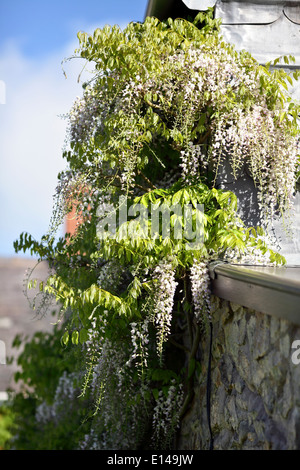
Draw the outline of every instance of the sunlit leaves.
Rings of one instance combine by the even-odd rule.
[[[257,139],[259,122],[263,121],[264,141],[272,140],[265,127],[264,114],[273,119],[272,123],[285,138],[297,135],[299,108],[288,96],[288,87],[300,76],[298,71],[288,74],[281,68],[272,70],[279,62],[262,67],[245,51],[238,53],[219,36],[219,20],[214,19],[213,8],[207,13],[200,12],[192,23],[178,18],[162,22],[148,17],[144,23],[131,23],[124,29],[108,25],[90,35],[84,32],[78,33],[79,45],[76,55],[95,67],[91,80],[83,85],[83,97],[76,101],[70,112],[69,148],[62,153],[69,168],[60,174],[55,209],[63,217],[75,203],[80,219],[76,235],[62,237],[57,241],[50,233],[37,242],[30,234],[22,233],[14,245],[16,251],[29,251],[41,260],[47,260],[52,270],[46,281],[30,280],[28,286],[42,296],[49,296],[57,301],[61,328],[58,334],[61,350],[84,356],[76,363],[77,371],[83,358],[88,366],[82,393],[86,393],[90,380],[96,392],[96,408],[105,418],[105,438],[119,426],[119,406],[131,418],[134,406],[142,404],[152,420],[161,405],[167,404],[176,417],[185,410],[174,409],[182,380],[192,390],[192,380],[200,367],[195,354],[198,346],[197,322],[209,313],[208,262],[258,252],[276,264],[284,264],[284,258],[267,247],[263,229],[246,227],[237,215],[237,197],[231,192],[214,188],[217,169],[226,153],[235,175],[246,162],[237,155],[242,143],[239,137],[231,153],[229,129],[232,134],[251,115],[254,131],[250,137],[255,144],[249,169],[255,168],[261,181],[267,170],[260,163],[260,143]],[[109,212],[120,214],[120,197],[126,197],[127,220],[116,220],[114,230],[99,234],[99,227]],[[179,318],[180,333],[190,337],[191,349],[168,335]],[[171,353],[171,364],[164,363],[164,348],[175,346],[186,354],[183,368],[179,355]],[[219,142],[216,138],[218,125],[223,132]],[[121,435],[122,442],[130,427],[126,418],[126,432]],[[283,57],[286,66],[292,58]],[[159,421],[157,430],[166,425]]]

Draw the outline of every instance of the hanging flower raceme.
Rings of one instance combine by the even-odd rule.
[[[195,260],[190,270],[190,275],[192,296],[195,314],[195,316],[198,322],[205,320],[205,318],[210,318],[210,299],[211,295],[210,288],[210,279],[208,271],[208,260]]]
[[[258,189],[258,198],[261,211],[267,221],[272,219],[279,207],[283,211],[290,211],[295,188],[295,181],[299,146],[297,137],[289,134],[287,124],[278,122],[275,112],[268,109],[266,102],[254,105],[248,110],[237,109],[229,115],[225,114],[216,121],[210,152],[210,157],[213,163],[216,174],[220,165],[228,158],[233,174],[236,178],[240,176],[241,172],[247,170],[252,177]]]
[[[165,343],[171,330],[172,315],[173,309],[175,291],[178,284],[175,279],[175,269],[173,265],[170,261],[166,260],[159,263],[154,270],[153,275],[153,279],[155,283],[155,302],[153,314],[153,321],[157,330],[157,353],[162,360],[164,342]]]
[[[155,401],[153,416],[153,431],[152,441],[155,448],[167,448],[170,446],[170,442],[174,434],[174,432],[179,426],[179,415],[178,410],[179,410],[183,400],[183,388],[182,384],[177,384],[173,379],[170,386],[168,389],[166,397],[162,390],[159,391]]]
[[[133,349],[132,353],[129,360],[127,361],[126,365],[131,366],[132,362],[136,362],[139,369],[139,373],[142,374],[144,369],[147,368],[148,351],[149,337],[149,319],[147,318],[139,323],[133,322],[130,324],[131,330],[131,338]]]
[[[96,128],[101,112],[103,113],[103,109],[101,105],[103,105],[103,101],[101,101],[101,96],[99,96],[99,89],[97,92],[91,87],[87,87],[82,98],[78,96],[75,101],[69,114],[69,137],[71,142],[81,143],[88,140],[93,134]]]

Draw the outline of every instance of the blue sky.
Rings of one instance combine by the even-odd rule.
[[[1,205],[0,226],[0,256],[14,256],[13,243],[22,231],[27,231],[38,240],[48,230],[58,172],[65,168],[65,161],[61,158],[67,122],[59,116],[67,113],[76,97],[81,94],[81,84],[76,83],[80,67],[79,61],[70,61],[65,66],[67,80],[62,73],[61,62],[64,58],[71,56],[78,45],[77,32],[81,30],[91,33],[97,27],[102,27],[106,24],[118,24],[122,27],[130,21],[143,21],[148,0],[0,0],[0,201]]]

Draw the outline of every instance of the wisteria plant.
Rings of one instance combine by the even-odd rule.
[[[216,182],[220,169],[226,160],[236,178],[246,167],[258,190],[260,209],[268,222],[277,212],[287,214],[290,209],[298,171],[298,106],[290,99],[287,89],[293,78],[281,68],[271,71],[270,65],[263,67],[246,51],[239,53],[221,38],[218,22],[210,11],[198,15],[193,23],[182,19],[160,22],[154,18],[146,18],[145,23],[131,23],[123,30],[116,26],[96,30],[93,35],[78,33],[79,47],[75,54],[93,68],[91,79],[83,84],[83,95],[76,100],[68,116],[68,140],[64,153],[68,166],[59,176],[51,228],[39,243],[26,233],[15,244],[16,250],[27,249],[49,263],[52,273],[39,289],[44,297],[55,298],[60,306],[60,327],[55,334],[60,334],[64,354],[75,357],[73,370],[66,369],[57,379],[57,387],[47,399],[36,390],[36,427],[44,431],[65,420],[76,399],[87,414],[78,425],[79,433],[70,446],[83,449],[174,448],[176,431],[191,402],[195,377],[200,373],[197,364],[197,351],[200,339],[211,319],[208,265],[214,260],[252,260],[283,264],[284,258],[267,247],[267,233],[261,227],[247,227],[238,215],[237,199],[234,193],[217,189]],[[77,231],[54,242],[55,231],[74,205],[78,216]],[[127,221],[115,217],[113,227],[106,226],[106,232],[99,230],[111,215],[119,215],[126,207]],[[158,223],[154,228],[153,207],[162,213]],[[167,215],[169,224],[165,233],[160,231]],[[183,231],[188,220],[191,232]],[[144,210],[148,218],[136,217]],[[183,217],[189,207],[189,219]]]

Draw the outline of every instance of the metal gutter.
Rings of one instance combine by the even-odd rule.
[[[182,0],[149,0],[146,9],[145,17],[150,16],[156,17],[161,21],[165,20],[169,18],[178,18],[176,17],[186,18],[190,16],[195,17],[199,10],[194,10],[186,6]]]
[[[255,310],[259,312],[275,316],[290,321],[296,325],[300,325],[300,266],[288,267],[240,266],[223,263],[210,266],[211,287],[212,293],[221,298]]]
[[[174,0],[149,0],[148,3],[145,16],[153,16],[161,20],[166,17],[170,16],[170,15],[173,10],[174,4]]]

